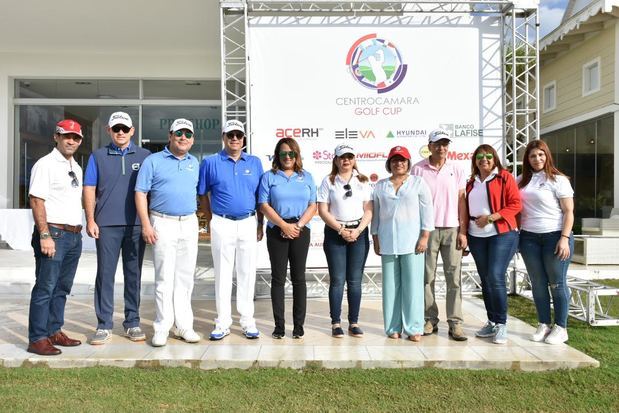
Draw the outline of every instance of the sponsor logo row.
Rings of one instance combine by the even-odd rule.
[[[385,132],[380,132],[370,129],[358,129],[350,128],[339,129],[329,133],[325,133],[323,128],[298,127],[300,128],[277,128],[274,135],[279,139],[283,138],[306,139],[317,139],[323,137],[327,137],[337,139],[360,139],[385,138],[409,138],[426,137],[430,131],[425,129],[396,129]],[[483,129],[474,128],[474,125],[448,124],[440,124],[440,128],[447,130],[453,138],[464,137],[483,137]]]
[[[388,158],[388,152],[378,151],[369,151],[365,152],[360,152],[356,154],[356,159],[362,161],[378,161],[385,162]],[[312,153],[311,158],[317,163],[330,163],[334,157],[333,150],[325,149],[315,149]],[[472,152],[447,151],[447,160],[468,161],[472,160]],[[425,145],[420,148],[418,153],[421,158],[426,158],[430,156],[429,149]],[[269,162],[273,162],[273,157],[272,153],[267,155],[263,155],[267,158]]]

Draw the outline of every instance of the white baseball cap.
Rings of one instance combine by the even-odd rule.
[[[179,119],[174,120],[170,127],[170,132],[175,132],[182,129],[186,129],[193,133],[194,133],[193,123],[192,122],[188,120],[183,118],[179,118]]]
[[[110,115],[110,117],[108,123],[108,127],[112,127],[118,124],[121,124],[126,126],[130,128],[133,127],[132,121],[130,116],[127,113],[123,112],[115,112]]]
[[[429,143],[432,143],[445,139],[451,142],[451,138],[450,134],[446,131],[442,129],[436,129],[432,131],[431,131],[428,136],[429,140]]]
[[[239,131],[245,134],[245,131],[243,123],[237,120],[229,120],[225,122],[223,129],[223,133],[227,133],[233,131]]]
[[[346,144],[337,145],[334,152],[336,157],[339,157],[345,154],[352,154],[354,157],[356,154],[354,148]]]

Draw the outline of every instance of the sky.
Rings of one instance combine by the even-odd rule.
[[[565,9],[569,0],[540,0],[539,10],[540,22],[540,39],[542,38],[559,26]]]

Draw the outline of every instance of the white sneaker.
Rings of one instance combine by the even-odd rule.
[[[560,326],[555,324],[552,329],[550,333],[544,341],[548,344],[560,344],[568,341],[568,337],[567,330]]]
[[[175,338],[181,339],[187,342],[188,343],[195,343],[199,341],[200,340],[200,336],[192,329],[181,329],[175,328],[173,331],[173,336],[174,334]]]
[[[531,341],[537,342],[541,342],[545,340],[550,333],[551,329],[548,325],[543,323],[539,323],[536,332],[530,337]]]
[[[151,342],[152,346],[157,347],[161,347],[166,345],[169,332],[168,332],[158,331],[160,332],[155,332],[152,338]]]
[[[498,324],[498,322],[495,326],[496,330],[496,333],[492,340],[493,344],[503,344],[507,343],[507,328],[505,324]]]
[[[219,326],[216,326],[214,330],[210,333],[209,339],[215,341],[221,340],[222,339],[230,334],[230,329],[228,328],[223,328]]]

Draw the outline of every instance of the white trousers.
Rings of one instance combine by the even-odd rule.
[[[234,269],[236,269],[237,283],[236,298],[237,310],[240,315],[240,323],[243,328],[255,328],[254,309],[254,293],[256,274],[257,246],[257,221],[255,216],[237,221],[226,219],[213,214],[211,225],[211,244],[215,276],[215,286],[217,317],[215,323],[217,327],[228,328],[232,325],[231,308],[231,295]]]
[[[155,216],[150,217],[151,223],[157,235],[157,240],[153,247],[155,274],[155,293],[156,315],[153,325],[155,332],[168,332],[174,324],[180,329],[193,329],[193,314],[191,304],[191,299],[194,283],[194,278],[198,249],[198,221],[195,215],[181,221]]]

